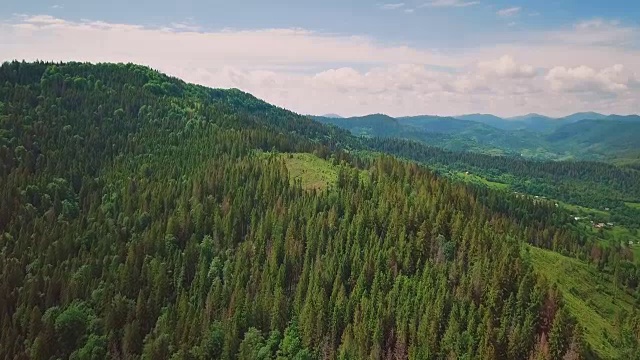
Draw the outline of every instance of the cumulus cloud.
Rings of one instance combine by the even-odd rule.
[[[521,8],[519,7],[512,7],[508,8],[505,8],[498,11],[497,14],[502,17],[511,17],[517,15],[521,10]]]
[[[335,112],[347,115],[381,112],[397,115],[427,113],[443,115],[465,112],[491,112],[504,115],[532,112],[541,112],[558,115],[587,109],[611,112],[640,112],[640,83],[640,52],[616,42],[606,47],[579,41],[581,33],[588,31],[598,34],[623,29],[610,23],[577,25],[564,31],[528,34],[526,40],[443,52],[424,48],[380,43],[371,38],[314,32],[303,29],[225,30],[212,31],[200,28],[189,22],[154,28],[145,26],[86,20],[70,21],[46,15],[21,16],[0,22],[0,61],[13,59],[67,61],[114,62],[133,62],[143,64],[188,81],[214,87],[237,87],[275,104],[303,113],[322,113]],[[593,94],[609,95],[594,99]]]
[[[433,0],[427,2],[422,5],[422,7],[467,7],[476,5],[480,4],[480,1],[475,1],[453,0]]]
[[[534,68],[530,65],[520,65],[515,62],[512,56],[506,55],[496,60],[481,62],[478,64],[478,68],[482,71],[486,73],[494,74],[500,77],[513,78],[530,78],[536,75]]]
[[[578,92],[613,93],[618,93],[627,91],[630,85],[635,79],[631,74],[626,73],[623,65],[617,64],[614,66],[598,70],[585,66],[581,66],[573,68],[566,68],[562,66],[555,67],[547,73],[546,80],[550,82],[552,89],[558,91]]]
[[[542,93],[544,82],[537,71],[530,65],[517,63],[511,55],[504,55],[499,58],[491,60],[479,62],[473,66],[467,68],[466,72],[457,74],[452,80],[453,90],[461,93],[472,94],[480,93],[489,96],[511,96]]]

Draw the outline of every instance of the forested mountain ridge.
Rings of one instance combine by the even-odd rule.
[[[636,115],[606,115],[594,112],[579,112],[567,116],[555,118],[533,113],[521,116],[517,116],[508,118],[503,118],[488,114],[473,114],[454,116],[457,119],[461,119],[483,123],[498,128],[508,130],[525,129],[544,132],[552,131],[561,126],[585,120],[615,120],[640,121],[640,116]]]
[[[532,264],[521,255],[523,241],[579,256],[602,250],[593,260],[605,269],[623,262],[619,249],[603,249],[563,227],[563,213],[551,205],[451,182],[418,165],[388,156],[361,157],[346,151],[375,148],[348,133],[270,105],[237,90],[214,90],[188,84],[136,65],[24,63],[13,62],[0,66],[0,357],[22,359],[75,358],[222,359],[503,358],[569,358],[633,354],[639,343],[632,332],[637,316],[629,316],[609,341],[609,348],[591,352],[557,288],[533,271]],[[263,153],[313,153],[338,167],[336,183],[324,189],[304,191],[281,158]],[[628,273],[618,270],[625,287],[636,289]]]
[[[635,150],[639,147],[640,121],[610,120],[585,120],[571,124],[561,126],[546,138],[559,146],[567,148],[574,147],[582,147],[584,152],[598,153],[604,155],[611,152],[622,153]]]
[[[503,183],[513,185],[513,190],[527,194],[539,195],[593,208],[611,208],[624,202],[640,202],[640,171],[599,162],[581,161],[533,161],[518,157],[494,156],[469,152],[454,152],[424,145],[420,142],[394,139],[372,139],[366,143],[373,149],[427,164],[434,167],[453,171],[483,174],[487,178]]]
[[[640,143],[634,140],[640,137],[640,116],[634,115],[625,116],[590,113],[578,113],[562,118],[551,118],[536,114],[507,119],[485,114],[462,115],[457,117],[419,116],[393,118],[382,114],[369,115],[364,117],[331,119],[322,117],[312,117],[321,122],[331,124],[349,130],[355,135],[416,140],[434,146],[453,151],[470,151],[490,154],[520,156],[527,158],[546,160],[580,159],[585,160],[609,160],[624,157],[627,152],[640,150]],[[362,119],[375,119],[379,121],[362,121]]]

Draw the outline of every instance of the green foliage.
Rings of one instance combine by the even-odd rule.
[[[322,190],[336,185],[337,179],[337,167],[327,160],[319,158],[311,154],[301,153],[294,153],[292,154],[283,154],[277,155],[279,159],[283,160],[287,168],[289,177],[294,182],[299,181],[303,189],[312,190]],[[269,154],[264,155],[269,157]]]
[[[71,355],[70,359],[85,360],[93,360],[104,359],[107,355],[107,340],[106,336],[100,336],[93,334],[91,334],[83,347],[78,350]]]
[[[417,142],[391,139],[375,139],[368,143],[374,149],[424,163],[435,168],[444,175],[474,183],[500,189],[508,188],[513,191],[525,194],[545,197],[590,208],[603,210],[607,207],[611,213],[611,221],[631,227],[640,228],[640,211],[624,204],[626,202],[640,202],[640,172],[603,163],[593,162],[547,161],[534,161],[516,157],[493,156],[475,153],[451,152],[429,147]]]
[[[596,268],[590,266],[586,263],[545,250],[527,246],[526,253],[530,256],[535,269],[558,286],[563,293],[568,310],[575,316],[578,322],[584,329],[585,340],[596,353],[603,358],[616,358],[620,356],[620,349],[615,342],[621,328],[615,326],[614,319],[620,311],[630,311],[636,306],[634,299],[625,292],[617,287],[610,275],[599,273]]]
[[[237,90],[215,90],[187,84],[144,67],[127,64],[61,64],[12,62],[0,66],[0,100],[6,105],[0,128],[8,142],[0,146],[0,327],[0,358],[61,358],[220,359],[411,358],[521,358],[571,354],[572,346],[551,341],[551,332],[579,339],[570,311],[554,321],[565,305],[557,291],[536,275],[530,262],[521,253],[522,241],[575,254],[588,254],[592,247],[564,225],[567,214],[553,206],[449,181],[418,165],[389,156],[356,156],[371,148],[359,138],[268,104]],[[603,269],[616,268],[621,285],[633,269],[621,265],[622,249],[608,249],[608,256],[598,257]],[[320,170],[322,184],[314,191],[293,177],[302,168],[312,180]]]
[[[54,324],[54,328],[57,336],[58,342],[61,346],[61,350],[63,354],[69,354],[81,344],[83,344],[89,325],[92,316],[91,309],[81,302],[75,302],[71,304],[56,317]]]
[[[258,355],[260,351],[265,345],[263,336],[259,330],[253,327],[251,327],[244,335],[242,342],[240,344],[237,359],[242,360],[248,360],[259,359]]]
[[[520,119],[504,120],[491,115],[474,114],[455,118],[423,115],[419,116],[394,118],[381,114],[350,118],[313,117],[318,121],[344,128],[359,136],[415,140],[447,150],[480,152],[489,155],[514,155],[541,160],[563,160],[567,159],[600,160],[623,159],[631,157],[631,164],[635,163],[633,154],[640,150],[637,140],[640,135],[640,116],[609,116],[593,113],[580,113],[560,119],[555,119],[533,114]]]
[[[206,358],[219,358],[222,353],[224,345],[224,331],[221,324],[218,322],[214,322],[208,332],[203,337],[201,348],[202,350],[202,355]]]

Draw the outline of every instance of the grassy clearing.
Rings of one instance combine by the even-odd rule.
[[[594,209],[572,204],[565,203],[560,201],[555,201],[563,207],[568,210],[577,215],[584,216],[590,216],[603,217],[607,219],[611,216],[609,213],[603,210]]]
[[[283,159],[289,173],[289,177],[292,182],[296,181],[300,181],[303,189],[310,190],[323,190],[336,184],[338,168],[328,161],[320,158],[312,154],[304,153],[285,153],[281,154],[277,154],[278,158]],[[266,157],[273,155],[270,153],[262,153]]]
[[[632,246],[632,250],[634,255],[634,258],[636,263],[640,263],[640,245],[636,244],[637,245]]]
[[[525,252],[529,254],[536,271],[547,278],[550,282],[555,283],[562,292],[566,304],[571,312],[584,328],[584,336],[591,348],[602,358],[618,358],[619,352],[613,343],[613,339],[617,336],[618,331],[615,327],[613,322],[619,308],[631,312],[634,303],[632,297],[615,286],[609,275],[599,272],[596,268],[578,260],[564,256],[554,252],[533,247],[527,245]]]
[[[629,207],[637,209],[640,209],[640,203],[630,202],[625,202],[625,204]]]
[[[337,182],[337,167],[333,165],[328,161],[317,157],[311,154],[303,153],[293,153],[291,154],[282,154],[281,156],[284,160],[289,172],[290,179],[293,181],[300,180],[303,188],[307,190],[313,190],[311,189],[321,190],[333,185]]]
[[[616,226],[613,228],[605,230],[605,237],[612,243],[620,243],[622,247],[629,246],[634,255],[633,258],[635,263],[640,265],[640,234],[637,230],[633,230],[620,226]]]
[[[491,188],[500,190],[509,188],[508,184],[497,182],[491,181],[475,174],[470,173],[468,174],[464,172],[457,172],[453,175],[458,178],[463,180],[463,181],[472,183],[481,184]]]

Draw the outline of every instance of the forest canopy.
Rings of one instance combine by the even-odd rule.
[[[97,359],[106,358],[159,359],[426,359],[526,359],[575,359],[601,356],[584,341],[581,327],[565,304],[560,290],[535,271],[523,245],[531,244],[587,259],[595,248],[602,252],[594,261],[606,268],[625,260],[620,250],[602,249],[564,226],[560,210],[550,205],[450,181],[416,163],[382,154],[359,156],[373,147],[343,131],[263,102],[238,90],[217,90],[191,85],[141,66],[128,64],[42,63],[11,62],[0,67],[0,357],[20,359]],[[336,166],[336,182],[324,188],[306,189],[291,178],[282,153],[307,153]],[[638,350],[636,313],[620,328],[629,329],[622,341],[615,340],[621,355]],[[632,266],[624,278],[629,292],[637,291],[637,269]],[[375,146],[379,151],[393,145],[382,143]]]

